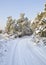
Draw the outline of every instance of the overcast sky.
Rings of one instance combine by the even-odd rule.
[[[41,12],[44,8],[44,4],[46,1],[46,0],[0,0],[0,27],[4,28],[4,27],[6,23],[7,17],[10,16],[11,16],[16,19],[17,18],[19,18],[19,14],[24,12],[25,13],[25,17],[26,15],[29,19],[33,19],[36,15],[37,13]]]

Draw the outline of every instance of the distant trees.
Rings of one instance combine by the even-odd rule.
[[[5,30],[6,30],[7,33],[11,32],[10,31],[11,26],[12,22],[12,17],[10,16],[11,17],[6,17],[8,18]]]
[[[33,33],[31,29],[30,24],[31,24],[27,17],[24,17],[25,14],[23,13],[21,13],[19,19],[17,20],[13,20],[11,16],[10,17],[9,16],[6,24],[5,31],[9,34],[17,34],[19,36],[27,35],[31,35]]]
[[[12,34],[14,32],[13,28],[14,29],[15,20],[12,19],[12,16],[9,16],[6,24],[5,30],[8,34]]]
[[[31,24],[31,22],[26,16],[25,18],[25,13],[21,13],[18,19],[16,20],[17,19],[12,19],[12,16],[7,17],[7,21],[5,29],[5,32],[10,35],[15,35],[19,37],[26,35],[30,35],[34,33],[37,35],[38,34],[40,36],[44,36],[45,38],[46,34],[46,12],[45,11],[40,13],[39,13],[33,21]],[[0,33],[2,32],[1,30]]]

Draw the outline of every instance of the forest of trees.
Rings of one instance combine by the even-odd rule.
[[[4,32],[8,34],[9,35],[14,35],[19,37],[27,35],[32,35],[34,33],[37,35],[41,36],[46,37],[46,4],[44,10],[44,11],[38,14],[37,15],[31,24],[31,20],[29,20],[26,16],[25,18],[25,13],[21,13],[18,19],[17,20],[12,18],[12,16],[7,17],[7,20],[5,30]],[[0,34],[1,33],[4,31],[0,30]]]
[[[6,23],[5,31],[7,34],[11,34],[11,35],[15,34],[19,36],[30,35],[33,33],[31,29],[31,25],[30,27],[31,22],[29,21],[27,17],[26,18],[24,13],[21,13],[19,19],[15,20],[15,18],[13,21],[12,16],[9,16],[7,20],[7,25]]]

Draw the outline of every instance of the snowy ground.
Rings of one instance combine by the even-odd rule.
[[[8,40],[4,39],[0,39],[0,65],[46,65],[46,47],[43,43],[41,39],[40,42],[39,41],[36,45],[35,40],[33,36],[25,36],[25,37],[13,39],[6,39]]]

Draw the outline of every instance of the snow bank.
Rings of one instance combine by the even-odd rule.
[[[5,40],[5,39],[1,41],[0,39],[0,65],[46,65],[46,46],[42,45],[37,45],[38,44],[34,41],[35,39],[35,37],[33,36],[25,36],[25,37],[13,39],[9,38],[11,39]],[[41,38],[41,41],[38,43],[42,44],[43,43]],[[34,44],[35,42],[36,44],[35,46]],[[44,39],[44,38],[43,37],[43,39]]]

